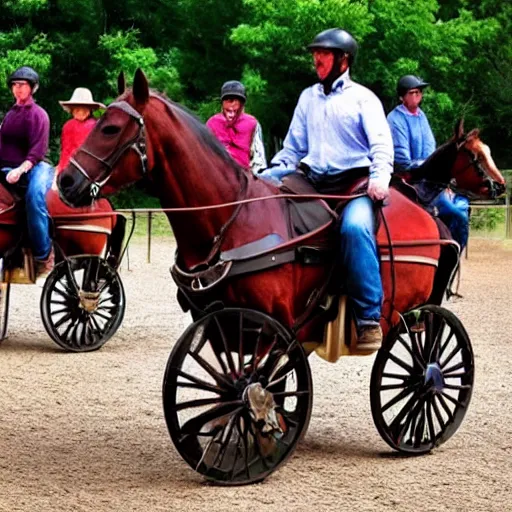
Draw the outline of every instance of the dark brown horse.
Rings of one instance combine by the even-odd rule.
[[[180,213],[169,212],[168,216],[177,242],[182,268],[193,270],[215,261],[215,251],[227,251],[275,233],[285,241],[289,239],[287,221],[279,200],[266,200],[239,207],[235,205],[206,211],[185,211],[191,207],[202,207],[279,194],[279,189],[247,174],[235,164],[208,130],[182,107],[149,90],[145,75],[139,69],[135,75],[133,89],[123,93],[101,118],[70,165],[60,174],[58,182],[62,198],[72,206],[85,206],[92,202],[100,189],[106,196],[140,179],[147,174],[159,196],[163,208],[184,208]],[[429,258],[432,262],[439,257],[440,245],[432,242],[441,239],[437,225],[425,211],[396,190],[392,190],[390,205],[383,210],[388,221],[389,235],[381,226],[378,239],[384,259],[382,267],[386,302],[400,312],[426,301],[433,292],[435,266],[418,264],[418,258]],[[325,265],[305,266],[295,263],[288,263],[265,271],[241,276],[230,281],[218,298],[225,304],[249,307],[268,313],[290,328],[302,314],[314,291],[327,279],[329,270]],[[490,195],[504,181],[475,131],[465,137],[460,126],[457,135],[429,160],[438,174],[433,179],[447,183],[455,176],[459,184],[476,194]],[[389,236],[398,243],[396,251],[403,264],[397,265],[391,280],[388,257]],[[447,279],[441,279],[436,294],[436,303],[440,303]],[[310,335],[305,328],[298,337],[305,342]],[[412,248],[406,249],[407,241],[413,241]],[[422,246],[421,240],[430,241]]]

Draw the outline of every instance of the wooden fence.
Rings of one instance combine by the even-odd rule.
[[[479,209],[505,209],[505,221],[504,238],[508,239],[512,239],[512,208],[511,204],[512,188],[512,170],[508,170],[503,172],[507,179],[508,186],[505,196],[493,201],[475,201],[471,203],[472,212]],[[155,214],[161,214],[165,212],[161,209],[157,208],[136,208],[134,209],[119,209],[117,211],[131,215],[140,216],[145,216],[147,221],[147,262],[151,263],[151,254],[152,234],[153,218]]]

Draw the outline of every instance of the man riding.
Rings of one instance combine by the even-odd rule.
[[[414,172],[436,149],[435,139],[428,121],[427,117],[420,107],[423,97],[423,89],[429,85],[420,78],[414,75],[405,75],[398,80],[397,87],[397,94],[401,103],[389,113],[388,120],[391,130],[393,139],[395,156],[395,163],[398,167],[411,172],[414,177]],[[469,230],[469,200],[464,196],[455,194],[450,190],[435,184],[420,181],[416,186],[419,197],[425,205],[434,207],[438,210],[439,218],[445,222],[454,238],[458,243],[461,250],[467,245]]]
[[[33,95],[39,87],[39,76],[35,70],[27,66],[22,66],[14,71],[8,79],[7,84],[11,90],[16,102],[4,117],[0,130],[0,168],[6,175],[6,180],[8,184],[17,186],[25,195],[28,232],[36,265],[36,274],[41,277],[47,275],[53,267],[54,255],[49,229],[49,216],[45,197],[52,183],[54,171],[53,167],[44,161],[49,146],[49,116],[34,100]]]
[[[320,82],[304,90],[299,99],[282,150],[271,160],[272,167],[259,175],[265,179],[276,181],[300,168],[315,188],[320,192],[337,185],[350,171],[369,176],[367,196],[356,198],[348,203],[343,212],[341,224],[341,260],[346,276],[346,288],[351,301],[358,330],[358,348],[365,350],[377,350],[382,342],[382,332],[379,324],[383,294],[375,234],[375,218],[373,201],[384,201],[387,197],[390,178],[393,170],[393,145],[390,131],[381,102],[371,91],[352,80],[349,72],[359,47],[351,34],[339,28],[334,28],[319,33],[308,47],[312,53],[315,67]]]
[[[233,80],[224,83],[221,89],[221,112],[211,117],[206,124],[230,154],[235,161],[244,168],[250,170],[255,174],[267,167],[261,127],[257,119],[244,111],[247,96],[245,87],[241,82]]]

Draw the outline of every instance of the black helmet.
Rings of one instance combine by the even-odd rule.
[[[22,66],[14,71],[9,77],[7,81],[9,89],[12,85],[12,82],[19,80],[24,80],[28,82],[31,86],[34,92],[37,90],[39,83],[39,76],[37,72],[32,68],[28,66]]]
[[[398,80],[397,87],[397,93],[399,97],[404,96],[409,90],[414,89],[422,89],[428,86],[430,84],[425,82],[417,76],[413,75],[405,75]]]
[[[358,49],[358,44],[351,34],[346,31],[339,28],[333,28],[324,31],[316,35],[311,44],[307,45],[309,50],[320,49],[339,50],[350,55],[354,60]]]
[[[237,97],[245,102],[247,98],[246,95],[246,91],[245,87],[242,83],[238,81],[232,80],[233,81],[228,81],[224,83],[221,89],[221,102],[227,97]]]

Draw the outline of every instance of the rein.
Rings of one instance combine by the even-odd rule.
[[[225,203],[193,207],[159,208],[157,212],[166,213],[173,213],[201,211],[205,211],[224,208],[232,206],[242,205],[255,202],[276,199],[295,199],[304,200],[309,199],[346,201],[365,196],[365,193],[358,193],[360,194],[348,195],[304,194],[279,194],[259,197],[239,200]],[[75,219],[97,217],[102,217],[116,215],[124,215],[120,212],[100,212],[96,213],[90,212],[88,213],[68,215],[64,214],[54,216],[57,218],[65,218],[69,217]]]

